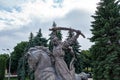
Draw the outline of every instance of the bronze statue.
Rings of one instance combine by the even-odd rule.
[[[30,68],[34,70],[35,80],[81,80],[80,76],[78,74],[76,77],[75,72],[75,70],[73,64],[74,58],[75,60],[74,54],[71,47],[69,46],[76,41],[80,34],[81,35],[84,37],[85,37],[81,32],[81,31],[69,28],[57,27],[54,28],[50,29],[51,31],[62,30],[70,30],[76,32],[76,35],[71,38],[66,40],[62,42],[63,41],[59,40],[55,34],[52,35],[52,40],[51,40],[53,45],[53,49],[51,53],[48,48],[41,46],[37,46],[29,49],[28,54],[28,63],[30,67]],[[67,49],[68,47],[73,55],[73,59],[72,59],[69,67],[71,68],[69,69],[66,63],[63,58],[65,54],[63,49]],[[77,77],[78,75],[79,77],[79,78]]]

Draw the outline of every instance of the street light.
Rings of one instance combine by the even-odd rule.
[[[9,61],[9,67],[8,76],[8,80],[10,80],[10,75],[11,63],[11,54],[9,49],[1,49],[4,51],[8,51],[10,60]]]

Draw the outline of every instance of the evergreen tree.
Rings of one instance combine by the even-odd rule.
[[[18,80],[25,80],[26,73],[25,68],[25,62],[24,57],[21,57],[18,62],[17,71],[18,78],[17,76]]]
[[[89,50],[82,50],[80,55],[82,62],[81,60],[82,64],[82,67],[84,72],[88,73],[91,72],[92,65],[92,61],[91,58],[92,60],[91,55]]]
[[[32,32],[30,34],[28,46],[27,45],[26,51],[31,47],[35,46],[34,45],[34,41],[33,43],[34,36]]]
[[[17,71],[18,75],[18,79],[21,80],[25,80],[25,78],[28,74],[30,80],[34,80],[34,75],[33,71],[30,71],[27,60],[27,58],[23,55],[20,59],[18,65],[19,63],[18,68],[18,73]],[[27,47],[25,48],[23,53],[26,53],[30,47],[39,46],[47,46],[47,40],[46,39],[42,37],[41,29],[39,29],[39,31],[35,37],[34,38],[32,31],[30,34],[29,41]]]
[[[28,75],[29,76],[28,72],[29,74],[29,69],[27,61],[27,58],[23,55],[26,54],[28,50],[30,47],[34,47],[35,46],[33,40],[34,40],[34,36],[32,32],[31,32],[29,37],[29,41],[26,46],[21,53],[23,54],[19,59],[17,63],[18,64],[17,69],[18,80],[25,80],[25,77]],[[30,80],[34,80],[32,79],[30,78]],[[33,76],[32,75],[32,77],[33,77]]]
[[[55,35],[59,38],[58,39],[62,40],[62,35],[60,30],[56,30],[58,31],[53,31],[50,33],[50,37],[49,40],[50,40],[49,43],[49,50],[52,51],[53,47],[51,40],[53,38],[51,36],[54,35]],[[54,21],[52,26],[53,28],[57,27],[57,25]]]
[[[72,59],[73,55],[71,53],[70,55],[70,50],[68,49],[63,50],[65,51],[65,54],[64,59],[67,64],[68,68],[69,66],[69,65]],[[67,38],[68,36],[67,40],[73,36],[74,36],[74,33],[69,31],[68,34],[68,35]],[[71,46],[73,47],[72,44]]]
[[[95,21],[92,22],[92,29],[91,29],[93,36],[90,40],[95,43],[90,50],[91,54],[92,54],[93,64],[93,71],[94,77],[93,75],[94,80],[120,80],[120,7],[119,0],[101,0],[99,4],[98,5],[97,10],[94,16],[91,17],[93,17]]]
[[[75,56],[76,59],[74,63],[75,68],[75,72],[78,73],[80,73],[82,69],[82,64],[81,60],[82,62],[80,55],[80,48],[79,50],[80,46],[77,40],[71,45],[70,45],[73,49]],[[65,50],[65,57],[64,58],[68,66],[69,66],[70,63],[73,56],[72,55],[71,53],[70,55],[70,50]],[[68,33],[68,38],[66,39],[68,39],[74,36],[74,32],[70,31]]]
[[[41,29],[39,29],[39,31],[36,36],[35,36],[33,40],[34,46],[45,46],[46,48],[47,44],[47,40],[46,39],[42,37]]]

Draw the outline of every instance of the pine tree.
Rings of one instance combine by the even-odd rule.
[[[84,70],[81,70],[87,73],[91,73],[92,63],[92,62],[91,58],[92,60],[91,55],[89,50],[82,50],[80,56],[82,64],[82,69]]]
[[[80,46],[77,40],[71,45],[70,45],[73,49],[75,56],[76,59],[74,63],[75,71],[76,73],[80,73],[82,69],[82,65],[80,64],[82,63],[81,60],[82,62],[80,55],[80,48],[79,50]],[[71,53],[70,55],[70,50],[65,50],[65,57],[64,58],[69,68],[69,65],[73,56],[72,55]],[[68,38],[66,39],[68,39],[74,36],[74,32],[70,31],[68,33]]]
[[[25,80],[25,77],[28,76],[26,75],[31,76],[30,79],[31,80],[35,80],[33,78],[34,76],[29,75],[29,71],[30,72],[28,64],[27,59],[23,54],[18,61],[17,71],[18,79],[19,80]],[[34,47],[35,46],[34,41],[34,36],[32,32],[31,31],[29,38],[29,40],[26,47],[25,47],[23,52],[21,53],[26,54],[28,50],[30,47]]]
[[[42,33],[41,33],[41,29],[40,28],[37,34],[35,37],[32,36],[32,34],[30,35],[29,43],[30,44],[28,50],[30,47],[34,47],[34,46],[45,46],[46,47],[47,46],[47,39],[46,38],[43,38]],[[28,63],[25,60],[27,59],[24,57],[24,61],[23,62],[24,62],[24,65],[27,64],[25,67],[25,69],[28,68],[27,70],[26,73],[28,73],[29,77],[30,80],[34,80],[34,72],[29,70],[29,68],[28,68]],[[25,61],[25,62],[24,61]]]
[[[120,80],[120,9],[119,0],[101,0],[99,4],[98,5],[97,10],[94,16],[91,17],[93,17],[95,21],[92,22],[92,29],[91,29],[93,36],[90,40],[95,43],[90,50],[91,54],[92,54],[93,64],[93,71],[94,77],[93,75],[94,80]]]
[[[71,53],[70,55],[70,50],[68,49],[63,50],[65,51],[65,54],[64,59],[69,69],[69,65],[72,59],[73,55]],[[70,31],[68,33],[67,40],[71,38],[73,35],[74,37],[74,33]],[[70,46],[73,47],[73,45]]]
[[[30,80],[34,80],[34,75],[33,71],[30,71],[27,60],[27,58],[23,55],[20,59],[18,63],[18,73],[17,71],[18,75],[18,79],[21,80],[25,80],[25,76],[27,76],[28,75]],[[26,54],[24,53],[28,53],[27,52],[30,47],[39,46],[47,46],[47,40],[46,39],[42,37],[41,29],[39,29],[39,31],[35,37],[34,38],[32,31],[30,34],[29,41],[27,46],[24,51],[23,53],[22,51],[22,53]]]
[[[27,50],[31,47],[35,46],[34,45],[33,41],[34,37],[33,33],[32,32],[30,33],[29,42],[27,48]]]
[[[53,47],[53,45],[51,41],[52,37],[52,35],[56,35],[58,38],[58,39],[62,40],[62,35],[60,30],[56,30],[58,31],[52,31],[50,34],[50,36],[49,41],[50,39],[49,44],[49,50],[52,51]],[[57,25],[54,21],[52,26],[53,28],[57,27]]]
[[[42,37],[41,29],[39,29],[39,31],[36,36],[35,36],[33,40],[34,46],[45,46],[46,48],[47,44],[47,39]]]

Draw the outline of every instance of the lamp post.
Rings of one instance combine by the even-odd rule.
[[[11,63],[11,54],[9,49],[2,49],[3,51],[7,51],[9,54],[9,59],[10,57],[9,61],[9,65],[8,76],[8,80],[10,80],[10,75]]]

